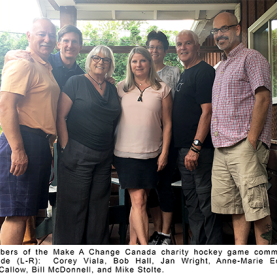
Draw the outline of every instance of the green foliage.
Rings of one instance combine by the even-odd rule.
[[[87,24],[81,28],[84,39],[84,46],[95,46],[100,44],[110,46],[145,46],[146,42],[146,37],[149,32],[153,30],[158,30],[158,26],[149,26],[147,29],[146,34],[142,34],[141,29],[142,22],[138,21],[126,21],[122,22],[116,21],[112,21],[108,22],[100,22],[97,26],[92,23]],[[16,49],[26,49],[28,43],[26,35],[16,35],[8,33],[0,33],[0,76],[4,63],[4,56],[9,50]],[[122,80],[125,78],[128,53],[114,53],[116,68],[113,77],[117,82]],[[181,64],[177,60],[177,54],[167,54],[165,58],[165,65],[178,66],[181,68]],[[77,58],[77,62],[81,68],[85,70],[85,63],[87,54],[79,54]],[[161,30],[169,37],[170,45],[175,45],[174,39],[177,33],[177,32]],[[124,36],[120,37],[120,32],[125,32]]]
[[[89,46],[101,45],[114,46],[146,46],[146,38],[148,33],[153,30],[158,30],[157,26],[148,26],[145,36],[141,34],[141,28],[142,22],[138,21],[127,21],[121,22],[113,21],[111,22],[102,22],[96,27],[89,23],[81,28],[82,33],[85,40],[84,45]],[[124,79],[126,74],[126,67],[128,55],[127,53],[114,53],[116,67],[114,72],[113,77],[116,81],[116,83]],[[168,53],[165,58],[165,65],[178,66],[181,70],[182,68],[181,64],[177,61],[177,55],[173,53]],[[169,40],[171,46],[175,45],[175,37],[178,32],[176,31],[171,31],[161,30],[166,34]],[[81,68],[85,69],[84,68],[86,56],[85,54],[80,54],[77,59],[77,62]],[[129,35],[119,37],[119,33],[122,31]]]
[[[17,35],[11,34],[7,32],[2,32],[4,33],[0,33],[0,79],[1,77],[2,71],[4,64],[4,59],[5,55],[9,50],[20,49],[26,49],[26,48],[28,45],[28,41],[26,35]],[[1,79],[0,81],[0,86],[1,84]]]

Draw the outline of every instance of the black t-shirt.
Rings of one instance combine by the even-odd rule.
[[[182,148],[188,148],[192,145],[197,129],[200,117],[202,113],[201,104],[207,103],[211,103],[213,82],[215,77],[215,69],[202,60],[200,63],[186,70],[182,73],[179,81],[176,87],[173,108],[173,113],[172,117],[173,125],[173,134],[175,147]],[[209,132],[204,142],[203,147],[213,147],[210,132]]]
[[[117,92],[116,87],[108,82],[106,82],[106,88],[103,96],[101,96],[90,81],[83,74],[69,78],[62,91],[67,94],[73,103],[67,119],[67,126],[69,137],[94,150],[103,151],[107,150],[113,147],[114,139],[114,132],[121,110],[121,108]]]

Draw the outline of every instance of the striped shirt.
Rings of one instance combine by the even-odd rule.
[[[232,146],[247,137],[249,131],[252,118],[252,113],[255,101],[255,90],[260,87],[264,87],[271,92],[270,66],[266,59],[258,52],[252,49],[248,49],[241,43],[229,53],[228,58],[224,54],[222,61],[216,71],[216,75],[213,87],[212,98],[212,108],[213,110],[211,124],[211,129],[212,141],[215,148],[226,147]],[[265,124],[258,139],[270,147],[271,139],[271,130],[272,104],[270,104]]]

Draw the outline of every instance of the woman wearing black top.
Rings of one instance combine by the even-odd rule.
[[[64,87],[60,97],[58,107],[57,128],[59,145],[58,174],[57,209],[56,224],[54,236],[54,244],[108,244],[108,209],[110,193],[111,173],[111,166],[114,143],[114,132],[121,110],[115,86],[106,81],[105,77],[109,77],[113,74],[115,66],[113,54],[110,48],[101,45],[96,47],[88,54],[86,62],[86,74],[71,77]]]

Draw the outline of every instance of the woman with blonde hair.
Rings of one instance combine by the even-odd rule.
[[[106,77],[110,77],[113,73],[115,67],[113,53],[109,47],[101,45],[95,47],[88,55],[86,61],[86,74],[71,77],[64,86],[58,104],[57,128],[59,145],[57,207],[56,223],[54,239],[54,244],[108,244],[109,232],[108,212],[111,180],[111,167],[114,144],[114,132],[121,110],[119,101],[115,86],[106,81]]]
[[[122,188],[128,189],[130,196],[132,205],[130,215],[130,244],[136,244],[138,239],[141,245],[146,245],[148,240],[148,218],[146,210],[147,197],[150,189],[155,188],[158,180],[158,176],[157,172],[163,169],[167,163],[167,159],[171,135],[171,115],[172,107],[171,88],[161,81],[156,72],[154,64],[150,54],[144,47],[134,47],[130,53],[128,58],[126,79],[117,85],[117,91],[121,101],[122,112],[117,131],[115,148],[114,153],[115,157],[114,161],[118,174],[120,183]]]

